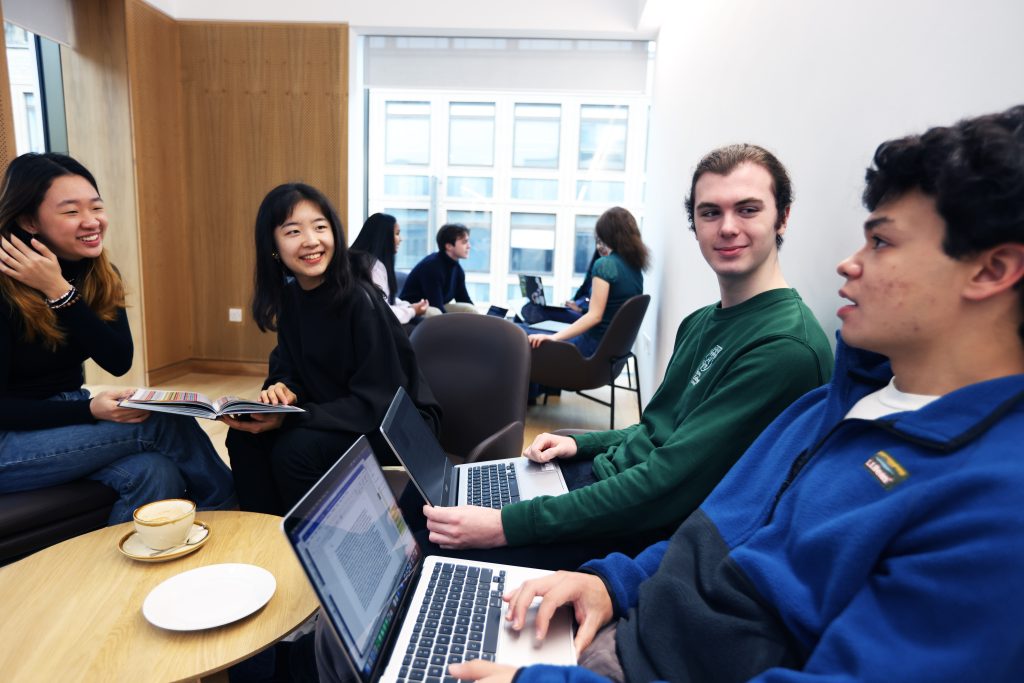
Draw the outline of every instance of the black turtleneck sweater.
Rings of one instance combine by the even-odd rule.
[[[47,398],[62,392],[77,390],[84,384],[83,362],[91,358],[106,371],[119,376],[130,370],[133,356],[133,344],[125,310],[118,309],[116,318],[109,322],[101,320],[81,298],[74,304],[55,311],[60,328],[65,334],[65,341],[52,351],[38,338],[29,344],[24,337],[24,322],[20,312],[5,298],[0,297],[0,429],[12,431],[51,428],[94,421],[89,408],[89,401],[46,401]],[[68,262],[61,260],[62,275],[70,281],[79,281],[89,261]]]
[[[465,273],[458,261],[448,257],[446,253],[438,251],[423,258],[413,269],[408,276],[399,297],[405,301],[416,302],[426,298],[430,305],[445,312],[445,304],[453,299],[457,302],[472,304],[465,282]]]
[[[287,425],[326,430],[371,434],[376,432],[398,387],[404,387],[436,434],[440,430],[440,408],[419,369],[408,337],[377,291],[356,283],[339,304],[325,285],[306,292],[293,281],[285,289],[278,324],[278,345],[270,355],[270,371],[265,387],[280,380],[298,395],[298,403],[307,413],[288,417]]]

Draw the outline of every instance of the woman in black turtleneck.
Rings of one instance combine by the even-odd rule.
[[[126,316],[122,281],[102,249],[108,221],[95,179],[81,164],[67,156],[51,153],[22,155],[9,164],[0,201],[0,493],[37,489],[89,477],[115,489],[120,496],[111,513],[110,523],[129,521],[136,506],[158,499],[190,497],[205,509],[234,506],[231,476],[195,419],[123,408],[117,403],[134,390],[110,390],[91,396],[83,387],[83,362],[90,358],[110,373],[121,376],[131,368],[134,347]]]
[[[247,419],[223,418],[232,428],[226,440],[241,509],[282,515],[314,484],[361,434],[371,437],[379,457],[388,451],[376,433],[396,389],[404,386],[435,433],[440,423],[440,410],[421,373],[406,334],[371,281],[368,258],[348,251],[340,220],[327,198],[312,186],[296,183],[277,186],[262,200],[255,222],[256,264],[253,316],[261,331],[277,330],[278,344],[270,356],[269,374],[259,398],[260,402],[295,404],[307,411],[302,414],[253,414]]]

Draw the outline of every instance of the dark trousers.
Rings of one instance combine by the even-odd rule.
[[[273,430],[259,434],[252,434],[233,429],[229,430],[226,442],[240,510],[279,515],[285,515],[358,438],[359,434],[348,432],[317,430],[297,427]]]
[[[591,538],[586,540],[569,540],[520,546],[477,550],[452,550],[444,549],[430,541],[425,518],[421,511],[425,502],[411,482],[403,492],[400,501],[400,508],[424,555],[439,555],[447,557],[553,570],[574,570],[589,560],[602,558],[615,551],[634,556],[650,545],[668,537],[664,531],[638,532],[625,536]],[[592,461],[570,459],[559,461],[569,491],[575,490],[596,482],[592,469]]]

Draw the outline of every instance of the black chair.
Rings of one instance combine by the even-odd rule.
[[[0,494],[0,565],[9,563],[42,549],[73,537],[105,526],[117,497],[113,490],[95,481],[81,480],[60,485],[23,492]]]
[[[530,356],[528,343],[521,329],[512,323],[494,316],[448,314],[425,319],[417,325],[410,338],[418,363],[443,411],[441,444],[445,452],[464,462],[514,457],[522,452],[527,399]]]
[[[638,295],[625,301],[612,319],[594,355],[584,358],[575,346],[567,342],[546,342],[532,350],[530,381],[544,386],[572,391],[588,399],[610,408],[610,429],[614,429],[615,407],[615,389],[622,389],[636,393],[638,413],[642,407],[637,361],[632,349],[650,302],[650,295]],[[605,386],[611,387],[611,401],[606,401],[583,392]],[[629,385],[617,384],[615,380],[625,367],[627,371]],[[632,372],[628,366],[632,359]]]

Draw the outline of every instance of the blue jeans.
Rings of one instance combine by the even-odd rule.
[[[113,524],[131,520],[134,508],[151,501],[176,497],[193,499],[201,509],[224,509],[236,506],[231,474],[194,418],[152,412],[145,421],[133,425],[108,421],[37,430],[0,432],[0,493],[33,490],[86,478],[93,479],[115,490],[119,496],[108,521]],[[54,396],[50,400],[87,400],[90,394],[84,389]]]

